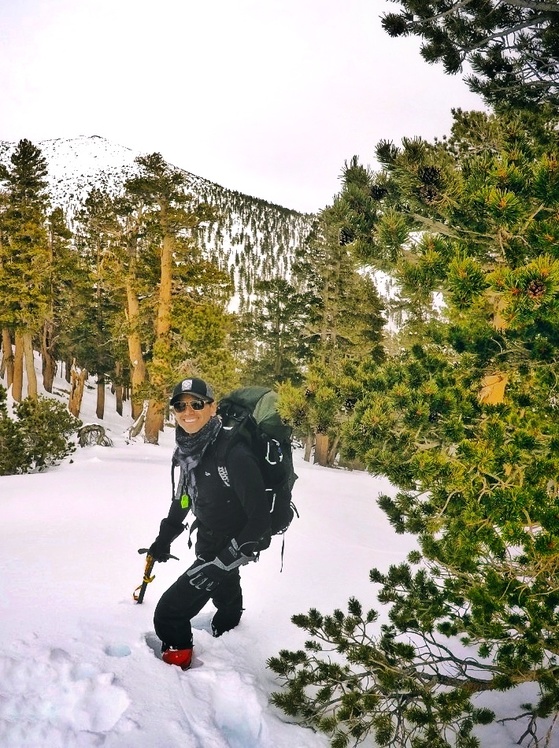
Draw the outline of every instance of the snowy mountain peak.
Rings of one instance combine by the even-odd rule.
[[[113,143],[101,136],[95,135],[91,136],[81,136],[70,139],[58,138],[39,142],[38,146],[49,163],[49,169],[55,172],[63,171],[67,174],[74,173],[95,173],[99,171],[99,167],[102,163],[103,168],[120,168],[134,165],[134,159],[141,154],[127,147]]]
[[[98,134],[67,139],[58,138],[41,141],[35,144],[40,149],[48,164],[49,190],[53,204],[62,207],[70,217],[84,200],[91,189],[95,187],[114,193],[120,191],[125,181],[139,172],[135,159],[143,153],[110,141]],[[7,163],[16,147],[16,143],[0,142],[0,163]],[[202,182],[208,182],[182,169],[186,176],[189,189],[193,189]]]
[[[207,251],[223,269],[230,270],[235,277],[237,291],[244,297],[251,294],[256,280],[289,275],[294,252],[309,231],[313,216],[305,215],[223,187],[174,165],[184,174],[187,190],[199,201],[212,205],[216,211],[216,221],[207,227],[206,235],[201,238]],[[126,180],[138,174],[139,168],[135,161],[138,156],[146,154],[112,142],[98,135],[58,138],[36,142],[48,164],[48,184],[52,205],[63,209],[70,223],[92,189],[96,188],[114,195],[121,192]],[[0,162],[10,166],[10,158],[17,144],[0,141]]]

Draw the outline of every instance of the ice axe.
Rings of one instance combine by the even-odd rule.
[[[142,604],[148,583],[150,583],[155,579],[155,575],[151,575],[156,560],[149,554],[149,550],[145,548],[138,549],[138,554],[147,554],[146,561],[142,583],[133,591],[133,600],[138,604]],[[179,560],[176,556],[169,554],[168,558]]]

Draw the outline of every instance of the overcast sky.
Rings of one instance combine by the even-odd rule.
[[[451,121],[450,108],[482,109],[480,99],[469,92],[460,78],[445,76],[440,66],[428,66],[419,55],[417,39],[391,40],[380,27],[380,15],[399,6],[379,0],[0,0],[0,140],[17,141],[25,137],[36,143],[45,139],[95,134],[142,152],[160,152],[169,162],[224,186],[298,210],[312,212],[328,204],[339,188],[339,175],[344,163],[356,153],[363,163],[375,167],[374,147],[381,138],[399,142],[403,136],[421,135],[430,139],[448,132]]]

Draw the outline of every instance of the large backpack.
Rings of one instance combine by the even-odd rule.
[[[257,458],[264,479],[270,509],[272,534],[282,534],[287,530],[297,510],[292,502],[292,489],[297,477],[294,471],[291,440],[291,428],[283,422],[277,410],[278,395],[271,388],[254,386],[237,389],[220,400],[217,411],[222,420],[223,426],[222,430],[227,438],[220,441],[223,447],[218,454],[218,463],[224,466],[226,454],[231,445],[238,439],[243,439],[250,447]],[[219,473],[226,474],[226,470]]]

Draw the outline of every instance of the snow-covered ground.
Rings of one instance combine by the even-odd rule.
[[[181,560],[157,565],[142,606],[135,604],[131,593],[141,583],[145,558],[136,551],[152,542],[170,503],[170,461],[174,430],[167,428],[158,447],[138,441],[128,444],[124,436],[131,420],[109,412],[112,402],[108,393],[107,428],[115,446],[80,448],[69,461],[42,474],[0,477],[0,747],[7,748],[324,748],[328,738],[289,722],[285,715],[269,704],[269,694],[279,686],[265,662],[282,648],[299,649],[307,637],[289,621],[291,616],[315,607],[325,613],[345,606],[350,595],[358,596],[367,607],[379,607],[367,575],[373,566],[385,568],[404,559],[414,540],[394,534],[375,500],[379,492],[391,492],[388,483],[360,472],[327,469],[305,463],[297,452],[295,500],[300,513],[286,536],[284,566],[281,572],[281,539],[277,537],[258,563],[242,568],[245,610],[240,626],[217,640],[210,635],[211,604],[195,620],[195,667],[184,673],[154,657],[152,615],[159,596],[194,559],[185,534],[174,542],[172,550]],[[506,748],[519,738],[519,724],[508,727],[488,727],[483,744]],[[87,390],[81,420],[94,423],[94,389]],[[495,700],[504,712],[510,695]]]

